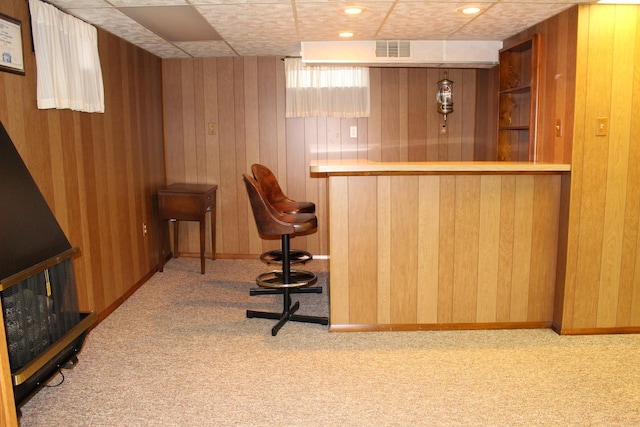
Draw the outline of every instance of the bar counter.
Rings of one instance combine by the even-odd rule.
[[[330,331],[371,331],[451,329],[550,328],[553,318],[558,237],[561,213],[563,177],[568,178],[571,165],[516,162],[376,162],[361,160],[312,162],[310,172],[328,176],[330,281]]]

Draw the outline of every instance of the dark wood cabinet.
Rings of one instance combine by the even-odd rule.
[[[514,45],[503,48],[500,52],[499,77],[499,109],[498,132],[498,159],[504,161],[536,161],[537,113],[539,65],[539,35],[534,35],[529,38]]]
[[[217,185],[175,183],[158,191],[158,207],[159,219],[163,222],[174,222],[174,249],[173,256],[178,258],[179,221],[198,221],[200,225],[200,245],[201,273],[205,274],[205,245],[206,213],[210,212],[212,248],[211,258],[215,259],[216,197]],[[164,263],[166,259],[164,249],[169,239],[168,232],[168,227],[163,224],[162,229],[163,241],[161,245],[161,256],[160,271],[163,271]]]

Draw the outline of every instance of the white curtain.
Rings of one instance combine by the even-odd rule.
[[[369,69],[365,67],[303,65],[300,58],[286,58],[285,62],[286,84],[286,117],[296,117],[323,116],[349,118],[356,117],[366,117],[370,116],[369,77]]]
[[[39,0],[29,0],[37,70],[37,104],[39,109],[68,109],[87,112],[104,112],[104,89],[97,43],[97,32],[96,28]]]

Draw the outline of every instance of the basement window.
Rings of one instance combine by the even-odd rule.
[[[104,113],[104,89],[97,42],[97,29],[49,4],[36,0],[30,0],[29,4],[37,70],[37,105],[39,109],[70,109],[76,111]]]
[[[286,117],[306,117],[315,116],[348,118],[361,117],[368,117],[370,113],[369,78],[369,69],[365,67],[303,65],[300,58],[286,58],[285,62],[286,84]]]

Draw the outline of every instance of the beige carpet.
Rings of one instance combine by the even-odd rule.
[[[640,335],[560,336],[549,330],[395,332],[377,333],[329,333],[324,325],[287,323],[276,337],[269,335],[274,320],[245,319],[245,309],[282,308],[278,296],[249,297],[248,292],[256,275],[266,269],[258,260],[207,260],[207,274],[199,275],[199,259],[182,258],[168,262],[164,273],[157,273],[117,310],[89,334],[78,365],[73,370],[64,370],[65,380],[59,387],[44,388],[22,408],[21,426],[471,426],[640,426]],[[325,294],[295,296],[302,301],[301,314],[321,314],[329,312]],[[307,266],[318,273],[322,282],[326,282],[326,261],[315,260]]]

